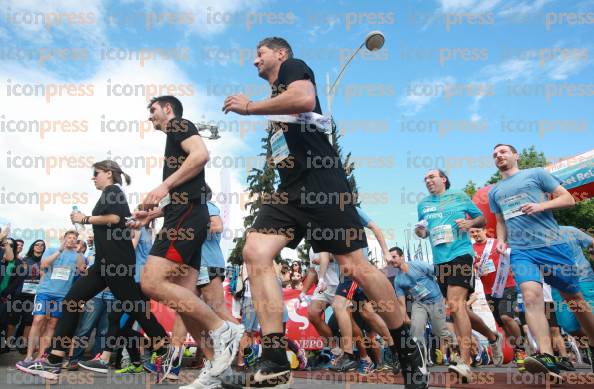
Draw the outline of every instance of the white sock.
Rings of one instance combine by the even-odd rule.
[[[226,321],[225,322],[224,320],[222,325],[211,332],[212,336],[216,336],[221,334],[226,331],[229,327],[229,326]]]

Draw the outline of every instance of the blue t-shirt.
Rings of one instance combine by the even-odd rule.
[[[409,294],[417,301],[429,304],[434,304],[442,301],[443,297],[438,285],[434,277],[434,267],[427,263],[420,261],[413,261],[405,263],[408,265],[408,271],[404,272],[399,268],[394,279],[394,286],[397,296],[402,296]]]
[[[565,240],[569,245],[572,251],[572,257],[575,259],[578,271],[579,282],[582,283],[587,282],[594,283],[594,272],[589,261],[585,257],[581,248],[586,248],[592,246],[594,238],[577,228],[570,226],[560,226],[560,231]]]
[[[564,239],[559,232],[559,228],[552,211],[546,211],[531,215],[527,215],[520,211],[520,207],[528,203],[540,203],[547,200],[547,194],[552,192],[560,185],[560,181],[541,168],[523,169],[510,177],[501,180],[488,192],[489,204],[493,213],[501,214],[505,220],[507,235],[507,243],[513,249],[534,249],[564,243]]]
[[[370,217],[359,207],[356,207],[356,209],[360,219],[360,221],[363,226],[368,228],[371,221],[372,221]],[[367,259],[369,256],[369,249],[370,248],[367,247],[363,248],[364,255]]]
[[[207,238],[203,243],[201,251],[201,266],[224,268],[225,266],[225,260],[220,246],[221,234],[220,232],[212,233],[207,233]],[[220,216],[220,211],[218,208],[213,202],[209,201],[207,204],[209,213],[209,216]]]
[[[433,260],[434,264],[446,263],[466,254],[474,256],[473,247],[467,232],[460,231],[455,221],[457,219],[466,219],[467,214],[473,219],[483,214],[464,192],[459,190],[446,190],[442,195],[430,195],[422,199],[418,206],[418,221],[424,220],[428,222],[427,229],[432,246]]]
[[[39,294],[45,294],[61,298],[65,297],[73,283],[75,278],[78,274],[77,265],[76,267],[78,254],[75,250],[64,250],[52,264],[51,266],[43,270],[45,272],[40,282],[37,292]],[[57,248],[48,248],[44,253],[42,260],[56,252]]]
[[[147,261],[152,245],[152,237],[147,228],[143,226],[140,230],[140,237],[137,245],[135,249],[136,260],[135,267],[135,274],[134,278],[136,283],[140,283],[140,279],[143,267]]]

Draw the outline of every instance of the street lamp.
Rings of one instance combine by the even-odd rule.
[[[341,79],[343,75],[346,68],[356,55],[364,46],[370,51],[374,51],[378,50],[382,48],[385,42],[385,37],[382,32],[378,31],[372,31],[368,33],[363,43],[359,47],[349,58],[340,70],[338,75],[336,79],[328,91],[327,99],[328,115],[332,118],[332,103],[334,95],[335,90]]]

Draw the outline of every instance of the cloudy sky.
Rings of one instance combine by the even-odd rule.
[[[14,232],[29,241],[43,233],[49,240],[69,225],[68,215],[74,203],[88,214],[99,195],[90,182],[92,162],[108,158],[117,160],[134,179],[127,189],[132,207],[162,179],[159,158],[163,152],[165,135],[153,131],[147,122],[146,102],[156,94],[176,94],[184,103],[186,119],[220,126],[221,139],[206,141],[212,157],[206,176],[225,215],[228,239],[241,233],[246,172],[259,164],[260,138],[264,135],[265,119],[220,113],[225,96],[242,92],[255,100],[267,97],[268,84],[259,78],[252,64],[255,44],[266,36],[284,36],[292,45],[296,57],[305,60],[315,72],[322,109],[326,110],[328,80],[333,81],[345,61],[371,30],[381,30],[387,38],[383,50],[375,52],[362,51],[349,66],[333,100],[333,114],[343,134],[341,146],[353,155],[363,208],[385,230],[389,245],[405,243],[405,232],[416,221],[416,203],[426,192],[421,178],[428,168],[437,167],[448,171],[454,187],[462,187],[470,180],[482,185],[494,171],[490,156],[494,143],[514,143],[519,149],[533,145],[553,161],[592,149],[593,47],[594,2],[549,0],[522,1],[484,0],[399,1],[183,1],[18,1],[2,0],[0,10],[0,101],[0,163],[3,181],[0,192],[0,224],[11,222]]]

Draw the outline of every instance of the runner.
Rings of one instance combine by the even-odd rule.
[[[254,63],[260,77],[268,81],[272,89],[272,98],[255,102],[242,95],[228,96],[222,111],[248,115],[281,115],[271,118],[269,130],[271,136],[272,156],[266,163],[274,163],[280,177],[280,185],[272,198],[281,201],[268,201],[263,204],[251,231],[247,235],[242,257],[249,266],[253,298],[263,333],[263,348],[262,357],[251,372],[232,375],[223,380],[225,387],[237,387],[249,385],[287,386],[291,379],[291,371],[286,355],[282,324],[282,296],[272,264],[274,257],[286,246],[295,248],[304,236],[310,241],[315,252],[332,252],[342,269],[346,268],[363,288],[370,299],[390,307],[380,313],[387,325],[396,345],[394,352],[399,352],[407,388],[425,388],[427,377],[426,367],[417,344],[411,338],[407,327],[403,325],[403,319],[395,309],[397,301],[386,277],[366,260],[361,249],[367,246],[364,232],[355,208],[356,200],[351,192],[342,163],[324,131],[328,123],[321,114],[313,71],[302,61],[294,58],[291,47],[283,38],[265,38],[258,44]]]
[[[473,248],[475,255],[475,260],[474,264],[482,283],[486,300],[493,314],[495,320],[504,330],[507,336],[507,339],[514,349],[514,358],[518,369],[522,370],[524,366],[524,359],[526,355],[521,337],[521,331],[519,326],[515,319],[515,312],[517,301],[516,283],[510,271],[506,271],[506,275],[500,274],[503,270],[499,265],[499,254],[496,249],[497,245],[497,239],[487,239],[485,228],[472,228],[468,231],[474,241]],[[499,283],[499,291],[494,291],[494,284],[497,277],[501,278],[505,277],[505,281]]]
[[[506,255],[507,245],[511,248],[510,262],[516,283],[520,285],[529,329],[536,339],[540,352],[525,359],[525,366],[528,371],[534,373],[545,373],[556,381],[562,381],[552,348],[548,324],[544,312],[542,274],[546,282],[557,289],[570,306],[575,308],[575,315],[588,337],[590,348],[594,347],[594,318],[592,310],[579,291],[578,278],[571,248],[560,233],[558,225],[552,214],[552,210],[574,206],[575,201],[570,193],[553,177],[542,168],[519,170],[518,165],[519,155],[513,145],[499,144],[494,147],[493,158],[502,178],[489,192],[489,204],[497,219],[497,252]],[[547,200],[550,193],[551,199]]]
[[[95,263],[86,270],[86,274],[75,281],[63,302],[65,308],[56,328],[50,354],[47,358],[17,364],[17,368],[26,373],[40,376],[45,379],[54,380],[58,379],[64,357],[70,346],[80,318],[84,311],[83,304],[108,286],[117,299],[122,300],[127,312],[140,323],[150,338],[150,344],[159,355],[167,355],[170,347],[164,347],[168,339],[165,331],[150,312],[148,305],[144,302],[141,291],[134,280],[135,255],[131,240],[132,236],[130,229],[125,226],[125,218],[131,216],[125,194],[121,188],[123,175],[128,185],[132,179],[123,172],[117,163],[110,159],[93,164],[93,181],[97,189],[103,191],[90,216],[86,216],[80,212],[71,214],[71,222],[76,223],[93,225],[96,253]]]
[[[416,261],[404,262],[403,257],[399,255],[401,251],[397,246],[389,250],[393,257],[389,263],[398,270],[395,276],[394,283],[396,294],[401,302],[400,306],[403,311],[406,304],[405,299],[405,294],[410,294],[413,299],[411,318],[411,333],[422,345],[425,357],[427,357],[427,348],[424,335],[427,322],[431,321],[431,330],[434,336],[441,338],[451,338],[451,334],[447,331],[446,323],[444,298],[435,279],[434,268],[428,263],[420,261]]]
[[[450,365],[448,369],[458,375],[463,383],[472,380],[470,366],[472,362],[470,351],[472,327],[486,335],[493,347],[494,359],[496,353],[498,360],[502,361],[502,338],[490,330],[479,317],[468,309],[466,303],[468,297],[474,290],[474,274],[472,265],[474,256],[472,245],[467,232],[471,227],[481,227],[485,225],[485,219],[480,210],[475,206],[464,192],[457,190],[450,190],[450,180],[442,170],[429,170],[426,174],[424,180],[430,195],[421,200],[418,206],[418,222],[414,232],[421,238],[430,237],[437,282],[450,308],[454,322],[461,360],[455,365]]]
[[[163,182],[147,194],[141,206],[143,210],[134,213],[135,220],[129,222],[129,226],[139,227],[158,217],[164,217],[163,227],[157,235],[144,268],[141,278],[142,289],[150,298],[168,305],[180,315],[187,329],[195,339],[202,339],[201,331],[209,331],[214,353],[209,372],[210,376],[218,376],[229,367],[238,350],[240,340],[244,331],[242,326],[222,319],[205,303],[195,293],[201,262],[201,247],[207,236],[209,221],[207,201],[210,191],[206,184],[204,167],[208,160],[208,151],[194,124],[183,118],[183,107],[180,101],[171,95],[152,98],[149,104],[150,120],[156,130],[166,133],[166,141],[163,171]],[[179,349],[172,346],[166,358],[155,360],[154,366],[160,366],[164,377],[168,375],[174,363],[179,360]]]

